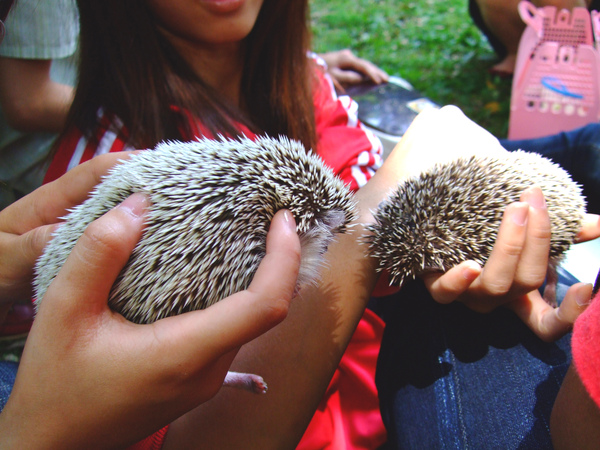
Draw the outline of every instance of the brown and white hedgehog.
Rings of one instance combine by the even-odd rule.
[[[115,166],[92,193],[89,199],[69,212],[36,264],[35,293],[39,303],[87,225],[136,192],[147,193],[151,202],[143,235],[110,292],[109,306],[134,323],[150,323],[165,317],[205,308],[249,285],[266,251],[266,237],[272,217],[279,209],[288,208],[295,217],[302,248],[299,286],[317,279],[323,255],[336,233],[343,233],[355,214],[355,202],[349,190],[318,157],[308,152],[301,144],[284,138],[274,139],[264,137],[254,141],[243,138],[161,143],[153,150],[144,151]]]
[[[489,257],[495,241],[504,210],[508,204],[517,201],[526,188],[536,185],[541,188],[545,197],[551,221],[550,270],[557,265],[580,229],[585,211],[585,202],[580,188],[561,167],[538,154],[518,151],[499,157],[477,157],[463,158],[450,163],[436,165],[429,170],[400,184],[390,197],[380,205],[375,215],[376,224],[370,228],[374,233],[368,238],[371,254],[379,260],[379,270],[389,270],[391,285],[400,286],[407,280],[429,271],[445,271],[466,260],[474,260],[483,266]]]

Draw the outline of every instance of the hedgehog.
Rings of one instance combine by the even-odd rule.
[[[344,233],[356,214],[355,200],[348,188],[320,159],[297,142],[284,138],[231,139],[221,137],[188,142],[170,141],[158,144],[154,149],[141,152],[116,165],[82,204],[69,211],[36,264],[34,286],[37,306],[86,226],[135,192],[147,193],[151,202],[143,235],[110,291],[109,306],[134,323],[150,323],[162,318],[208,307],[221,299],[248,287],[266,251],[266,237],[271,219],[278,210],[286,208],[294,215],[301,244],[301,263],[297,286],[316,282],[325,251],[337,233]]]
[[[400,184],[375,212],[375,223],[370,228],[371,233],[366,239],[370,247],[370,254],[378,260],[378,271],[388,270],[391,285],[398,286],[422,273],[434,271],[445,271],[466,260],[473,260],[483,266],[491,253],[505,208],[509,204],[519,200],[521,193],[533,184],[539,186],[544,194],[551,221],[551,242],[549,260],[549,284],[554,278],[555,270],[580,229],[585,212],[585,201],[580,188],[561,167],[541,155],[520,150],[498,157],[476,156],[436,165],[429,170]],[[552,303],[552,293],[550,288],[548,300]]]

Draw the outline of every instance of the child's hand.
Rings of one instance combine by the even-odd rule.
[[[345,87],[363,82],[369,80],[375,84],[379,84],[387,81],[389,77],[387,73],[372,63],[353,54],[351,50],[346,49],[318,55],[326,62],[328,71],[337,89],[343,92]]]
[[[103,155],[74,168],[62,177],[51,183],[45,185],[0,211],[0,303],[15,301],[31,301],[33,268],[37,259],[50,239],[55,226],[66,213],[68,209],[83,202],[93,188],[118,160],[126,159],[132,152],[122,152]]]
[[[589,297],[589,287],[574,286],[560,308],[552,308],[542,298],[537,290],[542,285],[547,271],[550,240],[550,222],[541,191],[537,187],[525,191],[520,201],[507,207],[492,254],[483,268],[473,261],[466,261],[443,274],[430,274],[423,277],[435,301],[446,303],[457,300],[463,302],[476,311],[489,312],[502,304],[510,308],[538,335],[545,340],[556,339],[568,331],[576,317],[582,310],[572,298]],[[494,136],[470,120],[457,107],[447,106],[437,110],[426,110],[418,116],[373,179],[380,187],[378,195],[386,189],[391,192],[400,181],[427,170],[437,163],[449,162],[461,157],[477,155],[496,155],[505,151]],[[578,237],[581,242],[600,236],[600,224],[597,216],[589,215],[586,220]]]
[[[559,308],[553,308],[543,299],[538,290],[543,283],[547,272],[550,243],[550,222],[541,191],[538,187],[524,191],[520,202],[509,205],[506,210],[492,254],[483,268],[473,261],[467,261],[442,274],[429,274],[423,277],[427,286],[435,300],[441,303],[448,303],[455,300],[461,301],[473,310],[484,313],[489,312],[499,306],[504,305],[515,311],[520,318],[541,338],[548,341],[556,340],[569,331],[574,321],[584,309],[591,296],[591,286],[580,283],[572,287]],[[600,235],[600,223],[597,216],[588,215],[579,236],[580,240],[593,238]]]
[[[288,211],[275,214],[267,240],[267,253],[248,289],[227,298],[203,311],[195,311],[161,320],[149,325],[135,325],[107,307],[111,287],[142,234],[146,197],[136,193],[122,204],[91,224],[79,240],[42,300],[37,317],[27,341],[12,394],[0,418],[0,441],[8,448],[37,447],[93,448],[95,443],[107,447],[126,446],[144,438],[216,394],[240,346],[275,326],[285,318],[296,283],[300,260],[300,246],[293,219]]]

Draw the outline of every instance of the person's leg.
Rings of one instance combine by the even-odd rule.
[[[600,213],[600,124],[593,123],[574,130],[536,139],[516,140],[500,140],[503,147],[510,151],[521,149],[526,151],[538,153],[549,158],[570,173],[573,179],[583,186],[583,193],[587,200],[587,210],[591,213]]]
[[[518,6],[519,0],[475,0],[478,6],[482,23],[485,25],[485,33],[494,49],[503,48],[505,52],[499,53],[501,61],[493,67],[498,72],[503,72],[508,74],[513,72],[518,48],[521,36],[525,28],[525,24],[520,17],[518,11]]]
[[[480,30],[486,37],[492,48],[499,58],[503,59],[506,55],[506,47],[500,41],[491,31],[486,24],[482,16],[478,1],[474,0],[469,0],[468,8],[470,16],[473,22]]]
[[[389,437],[388,448],[551,448],[548,424],[553,403],[570,362],[569,335],[552,344],[542,342],[509,310],[500,308],[491,314],[477,314],[458,303],[442,305],[433,302],[420,280],[406,285],[396,296],[379,299],[377,308],[386,322],[386,326],[377,368],[377,378],[382,415]]]

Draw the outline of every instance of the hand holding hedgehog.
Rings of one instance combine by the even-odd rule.
[[[553,339],[567,331],[580,309],[564,304],[559,314],[544,303],[535,290],[542,282],[547,269],[549,248],[545,235],[550,236],[550,220],[541,189],[526,189],[535,184],[542,186],[548,197],[553,232],[551,260],[554,265],[580,230],[584,215],[583,202],[578,189],[561,169],[536,155],[520,153],[495,152],[485,157],[452,158],[404,182],[378,212],[374,235],[371,239],[372,253],[379,258],[380,267],[391,270],[392,279],[398,284],[417,275],[423,276],[434,298],[443,303],[459,298],[477,311],[489,311],[499,305],[507,302],[535,332],[545,339]],[[464,116],[455,109],[442,111],[446,124],[455,125],[458,133],[464,132]],[[496,240],[496,233],[501,222],[503,209],[510,203],[521,200],[507,208]],[[424,128],[412,130],[417,142]],[[524,302],[533,308],[522,307]]]
[[[92,189],[118,160],[127,159],[132,152],[123,152],[103,155],[75,168],[53,183],[45,185],[1,211],[0,216],[0,303],[19,301],[30,301],[33,297],[32,285],[35,263],[50,239],[52,232],[60,221],[59,217],[64,215],[66,211],[84,201]]]
[[[147,200],[142,194],[135,194],[90,225],[79,240],[45,296],[28,339],[11,397],[0,417],[0,434],[4,445],[10,444],[12,438],[23,438],[33,446],[75,447],[79,433],[107,446],[121,446],[125,442],[135,442],[213,396],[218,390],[239,346],[259,335],[283,320],[296,283],[300,248],[293,219],[282,212],[275,215],[267,239],[267,252],[249,288],[226,299],[209,309],[171,318],[148,325],[133,325],[109,309],[107,299],[111,286],[142,234]],[[52,405],[51,415],[46,405]],[[107,429],[119,430],[108,434]]]
[[[278,209],[289,208],[297,219],[302,245],[302,261],[298,283],[302,286],[317,279],[322,257],[336,232],[343,232],[354,215],[354,203],[348,189],[316,156],[308,154],[301,144],[284,139],[264,139],[202,140],[187,143],[173,142],[162,144],[152,151],[143,152],[116,166],[83,204],[73,209],[46,248],[36,267],[36,303],[40,301],[87,225],[133,192],[148,193],[151,201],[146,232],[110,292],[109,306],[134,323],[152,323],[163,318],[208,307],[236,292],[247,288],[265,252],[266,233],[271,219]],[[266,392],[266,385],[260,376],[232,374],[226,378],[226,385],[246,387],[255,392]]]
[[[160,144],[152,151],[142,152],[115,167],[84,203],[74,208],[59,228],[37,263],[35,285],[37,302],[41,300],[69,253],[87,225],[133,193],[140,192],[149,194],[151,203],[146,232],[112,290],[109,303],[113,309],[134,323],[151,323],[166,317],[204,308],[248,286],[264,254],[266,233],[271,219],[278,209],[288,208],[297,220],[303,251],[299,285],[314,282],[318,275],[322,256],[336,233],[343,232],[355,214],[355,205],[349,190],[317,156],[308,153],[300,143],[282,139],[259,138],[255,141],[247,139],[223,140],[204,139],[187,143],[173,142]]]

